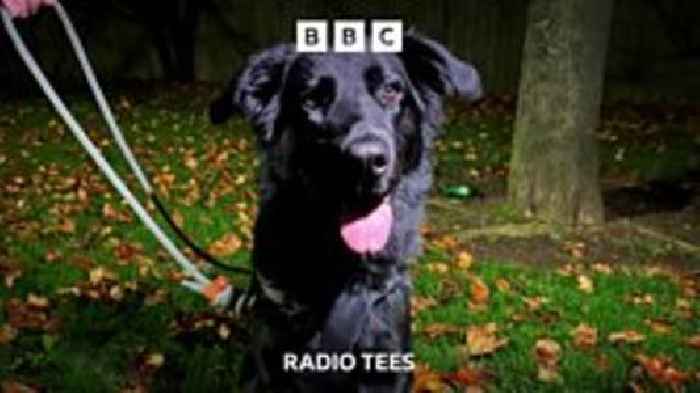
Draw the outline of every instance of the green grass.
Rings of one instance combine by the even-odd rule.
[[[505,348],[480,358],[467,359],[460,349],[467,343],[464,334],[449,334],[435,339],[420,333],[416,336],[415,347],[418,359],[429,364],[436,370],[453,371],[468,364],[492,371],[497,376],[491,386],[495,391],[512,392],[577,392],[622,391],[629,381],[627,374],[636,354],[669,356],[680,369],[696,369],[700,363],[700,352],[683,344],[688,336],[696,333],[700,325],[697,320],[680,318],[675,313],[677,298],[682,297],[676,284],[671,278],[663,276],[649,276],[641,271],[616,270],[611,274],[597,273],[583,266],[580,271],[594,280],[594,290],[590,294],[579,290],[576,275],[566,276],[550,269],[527,267],[511,262],[487,260],[479,261],[474,268],[465,272],[453,266],[449,254],[433,247],[429,257],[416,268],[416,292],[418,296],[438,299],[438,306],[418,313],[415,323],[418,332],[434,323],[445,323],[461,327],[495,322],[499,328],[499,335],[510,339]],[[536,340],[545,338],[557,341],[562,347],[560,370],[563,384],[547,384],[536,380],[537,366],[533,353]],[[491,293],[487,308],[479,311],[470,310],[469,275],[480,277],[489,286]],[[574,348],[571,333],[582,322],[598,329],[598,345],[589,351]],[[647,339],[640,344],[612,344],[606,339],[609,333],[632,329],[646,335]],[[644,321],[662,318],[673,327],[668,334],[655,333]],[[653,305],[632,305],[629,298],[634,294],[651,294],[654,299]],[[443,261],[452,267],[448,273],[434,273],[424,267],[429,262]],[[522,299],[526,298],[543,297],[549,300],[540,309],[531,310]],[[507,280],[512,288],[508,291],[499,290],[494,283],[500,279]],[[445,288],[452,288],[450,281],[459,283],[462,291],[445,295]],[[595,363],[603,355],[610,365],[604,370]]]
[[[152,392],[235,391],[238,366],[247,341],[246,327],[225,313],[217,312],[168,277],[177,269],[145,228],[133,216],[130,222],[116,221],[102,215],[107,202],[121,212],[128,211],[42,100],[0,105],[0,226],[0,275],[18,268],[22,273],[11,288],[0,282],[0,327],[11,321],[10,298],[26,299],[29,294],[47,297],[49,309],[36,311],[61,321],[57,328],[21,327],[13,340],[0,345],[0,381],[17,381],[55,392],[114,392],[143,385]],[[451,263],[454,252],[430,243],[415,269],[416,296],[438,298],[438,305],[417,314],[415,348],[417,359],[442,372],[452,372],[468,362],[489,369],[496,377],[486,385],[490,392],[584,392],[623,391],[635,353],[668,356],[679,369],[697,373],[700,366],[700,352],[682,344],[687,337],[700,332],[698,319],[684,320],[675,314],[675,302],[681,295],[677,283],[667,276],[648,277],[641,272],[616,271],[610,275],[587,272],[596,284],[591,295],[578,291],[575,277],[564,277],[550,269],[525,267],[516,261],[478,260],[469,272],[453,269],[447,274],[428,272],[425,264],[445,261]],[[170,172],[175,178],[164,197],[168,206],[182,216],[184,230],[205,246],[231,232],[244,240],[240,250],[224,259],[235,265],[246,265],[249,255],[249,231],[257,199],[255,182],[256,162],[252,133],[241,120],[222,127],[209,126],[199,106],[167,98],[133,104],[120,104],[119,120],[138,158],[156,178]],[[499,172],[509,162],[510,122],[501,119],[476,121],[452,117],[447,126],[447,138],[439,144],[437,188],[469,181],[484,187],[502,188],[504,174]],[[476,359],[465,359],[458,349],[465,341],[463,333],[429,339],[421,333],[422,327],[439,321],[463,327],[495,321],[510,343],[493,354]],[[533,347],[536,339],[551,338],[562,344],[561,369],[563,384],[537,382]],[[122,300],[56,294],[60,289],[88,285],[90,272],[101,265],[117,274],[114,280],[97,284],[117,286],[125,292]],[[680,142],[659,153],[643,144],[626,152],[623,171],[654,166],[682,174],[686,167],[660,164],[651,156],[666,160],[688,147]],[[599,344],[590,352],[572,348],[569,331],[583,321],[599,329]],[[95,141],[111,140],[91,106],[79,99],[73,106]],[[469,308],[469,275],[480,276],[492,291],[486,310],[474,311]],[[607,342],[607,333],[632,328],[648,335],[643,343],[616,345]],[[674,327],[668,335],[652,333],[643,321],[652,318],[666,318]],[[656,301],[652,306],[631,306],[625,300],[634,293],[650,293]],[[128,173],[113,144],[103,145],[103,151],[121,174]],[[545,296],[551,301],[536,312],[525,312],[524,297]],[[501,222],[520,220],[506,204],[492,209]],[[618,171],[613,157],[616,144],[602,147],[604,164]],[[115,255],[118,244],[142,250],[124,261]],[[514,289],[509,294],[495,289],[494,282],[500,278],[508,279]],[[149,367],[146,357],[162,353],[164,364]],[[610,366],[603,371],[596,364],[596,358],[604,355]],[[75,228],[64,232],[56,226],[68,219]],[[700,311],[698,299],[689,299],[696,316]],[[230,331],[230,338],[221,338],[222,325]],[[80,201],[79,188],[86,189],[87,200]],[[198,166],[192,167],[185,157],[194,157]],[[127,281],[138,285],[135,290],[126,289]],[[700,390],[697,380],[686,388]],[[526,314],[523,320],[513,320],[518,313]],[[60,255],[53,261],[46,260],[49,254]],[[191,321],[200,321],[202,326],[194,328]],[[79,186],[65,184],[73,178]],[[132,190],[139,189],[131,177]],[[197,188],[201,197],[192,197]]]

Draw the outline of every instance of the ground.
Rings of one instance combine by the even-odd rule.
[[[683,101],[662,104],[653,99],[607,102],[598,135],[608,223],[603,227],[576,229],[551,227],[514,211],[504,198],[512,130],[513,96],[496,96],[470,108],[459,102],[450,103],[445,136],[438,145],[436,184],[429,203],[424,256],[415,264],[414,330],[416,358],[416,392],[486,391],[491,392],[700,391],[700,322],[699,278],[700,262],[700,155],[700,109]],[[0,276],[0,381],[3,392],[111,392],[233,391],[249,325],[207,305],[206,301],[178,285],[183,275],[117,197],[43,99],[1,102],[0,108]],[[147,85],[112,92],[113,104],[127,137],[179,225],[196,240],[230,264],[247,265],[256,201],[254,140],[248,127],[240,120],[215,128],[206,123],[205,108],[214,91],[210,85],[166,86]],[[94,140],[123,175],[128,172],[93,106],[83,97],[71,97],[72,106]],[[449,197],[448,188],[465,184],[477,188],[479,195],[465,200]],[[245,277],[231,275],[235,285],[245,286]],[[212,276],[222,273],[202,266]],[[133,190],[139,185],[129,176]]]

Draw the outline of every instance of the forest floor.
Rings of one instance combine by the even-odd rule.
[[[687,103],[617,101],[606,105],[598,135],[607,224],[578,230],[550,226],[516,212],[507,202],[506,185],[514,109],[513,97],[498,95],[470,108],[456,102],[449,105],[445,136],[437,146],[436,181],[424,227],[425,253],[415,265],[414,344],[418,367],[415,372],[416,392],[433,392],[601,392],[700,391],[700,108]],[[250,327],[226,312],[216,310],[178,284],[183,275],[123,204],[43,100],[0,103],[0,392],[163,392],[234,391],[241,354],[245,349]],[[114,94],[113,104],[130,143],[180,226],[208,250],[235,265],[247,265],[257,198],[254,140],[248,126],[239,119],[219,128],[208,125],[204,111],[213,92],[209,85],[135,88]],[[71,103],[93,138],[123,175],[127,170],[91,104],[81,97]],[[476,198],[453,199],[444,190],[467,183],[481,192]],[[236,285],[246,286],[245,279],[232,278]]]

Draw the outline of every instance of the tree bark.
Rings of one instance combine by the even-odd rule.
[[[598,177],[599,165],[594,131],[599,122],[605,60],[612,13],[612,0],[532,0],[528,12],[528,22],[525,40],[509,187],[510,197],[516,208],[550,222],[567,225],[598,224],[603,222],[603,207]]]

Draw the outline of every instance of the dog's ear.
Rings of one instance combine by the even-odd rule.
[[[434,41],[424,37],[413,31],[409,31],[404,36],[402,52],[398,54],[406,69],[409,77],[418,90],[426,106],[441,105],[440,96],[460,96],[472,101],[479,99],[483,93],[480,76],[475,68],[471,65],[461,61],[452,54],[443,46]],[[432,111],[439,111],[439,108],[428,108]]]
[[[250,58],[243,70],[235,76],[222,96],[214,101],[210,107],[210,120],[215,124],[222,123],[235,114],[239,113],[245,116],[260,133],[261,140],[266,141],[272,139],[275,120],[279,112],[279,97],[284,81],[286,67],[295,54],[294,47],[290,45],[281,45],[266,50]]]

